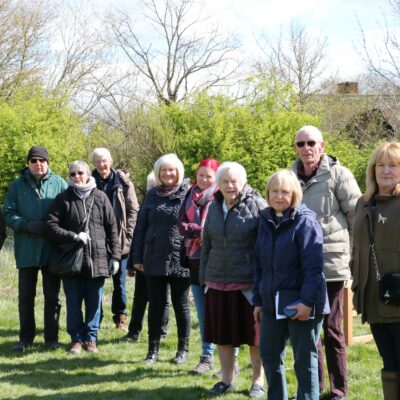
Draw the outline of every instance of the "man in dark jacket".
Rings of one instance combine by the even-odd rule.
[[[126,267],[133,233],[136,223],[137,214],[139,207],[133,183],[131,181],[128,174],[120,170],[114,170],[112,167],[113,161],[109,150],[105,148],[96,148],[92,154],[92,158],[95,169],[92,174],[96,181],[97,188],[105,193],[110,201],[114,211],[116,219],[122,254],[120,266],[119,270],[112,275],[114,288],[112,298],[112,307],[113,319],[116,327],[126,332],[128,331],[126,305],[127,305],[126,290]]]
[[[46,220],[49,208],[55,197],[66,189],[67,183],[60,177],[53,174],[49,167],[49,156],[46,148],[42,146],[32,146],[27,155],[27,167],[22,170],[21,177],[15,180],[9,188],[4,202],[3,213],[5,222],[14,232],[14,248],[16,263],[18,270],[18,289],[20,326],[19,343],[12,348],[16,351],[22,352],[32,345],[36,334],[36,327],[34,313],[34,306],[38,271],[42,270],[44,301],[44,337],[46,346],[50,349],[55,349],[59,347],[58,338],[61,303],[59,299],[60,279],[46,271],[50,247],[50,242],[46,236]]]

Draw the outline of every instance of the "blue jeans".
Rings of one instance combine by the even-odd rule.
[[[213,357],[214,351],[214,343],[204,342],[204,328],[205,306],[204,290],[202,286],[192,284],[191,287],[196,309],[198,319],[202,344],[202,356],[208,356]]]
[[[126,308],[127,303],[126,288],[126,278],[127,274],[126,269],[128,258],[125,258],[120,261],[120,267],[117,273],[112,276],[113,282],[112,304],[111,307],[114,322],[118,322],[120,315],[127,315]]]
[[[321,315],[307,321],[299,321],[288,319],[276,320],[274,316],[263,313],[261,321],[261,330],[260,353],[268,384],[268,400],[288,400],[286,384],[284,360],[285,356],[285,347],[289,337],[293,348],[294,358],[294,368],[298,383],[297,400],[319,400],[318,362],[317,345],[322,324],[323,316]]]
[[[66,298],[67,318],[67,331],[71,338],[72,343],[85,342],[97,342],[98,333],[100,326],[101,304],[103,292],[104,278],[84,279],[77,277],[63,278],[63,285]],[[83,301],[85,305],[85,318],[83,318],[82,307]]]

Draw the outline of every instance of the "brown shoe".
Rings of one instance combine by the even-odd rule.
[[[98,351],[98,350],[97,346],[95,342],[85,342],[84,344],[86,351],[94,353],[97,353]]]
[[[79,342],[75,343],[73,343],[71,348],[69,352],[72,355],[79,355],[81,353],[82,347],[81,343]]]
[[[128,332],[128,327],[126,315],[122,314],[118,317],[118,319],[115,323],[116,328],[121,330],[125,332]]]

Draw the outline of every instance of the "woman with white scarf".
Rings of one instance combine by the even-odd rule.
[[[74,161],[69,167],[68,189],[56,197],[49,211],[48,226],[53,241],[60,243],[68,243],[76,241],[80,241],[85,245],[81,274],[71,277],[63,278],[63,285],[66,298],[67,312],[67,330],[71,337],[72,345],[69,354],[76,355],[80,354],[83,346],[88,352],[97,352],[97,339],[100,323],[101,302],[103,293],[104,280],[118,270],[121,253],[118,236],[117,227],[113,210],[107,196],[96,188],[96,184],[89,167],[84,161]],[[89,220],[88,229],[84,231],[84,221],[89,213]],[[82,306],[83,301],[85,305],[85,317],[83,317]]]

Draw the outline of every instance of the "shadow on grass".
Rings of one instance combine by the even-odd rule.
[[[3,337],[9,337],[18,336],[19,332],[17,329],[0,329],[0,338]]]
[[[33,400],[37,399],[46,400],[60,400],[87,400],[89,395],[91,400],[116,399],[120,400],[129,399],[139,400],[144,399],[159,400],[176,399],[205,399],[209,397],[203,388],[194,386],[182,388],[162,387],[155,389],[143,390],[131,389],[116,391],[110,391],[108,390],[96,392],[81,392],[77,391],[73,393],[63,393],[44,395],[29,395],[17,397],[12,397],[12,399],[27,400]],[[4,398],[4,400],[11,400],[11,396],[10,398]]]
[[[146,367],[142,367],[142,361],[139,362],[121,361],[117,359],[109,359],[105,360],[99,359],[94,356],[82,358],[77,357],[71,358],[54,359],[42,361],[34,361],[30,362],[26,360],[18,364],[10,363],[5,363],[0,365],[0,383],[2,382],[14,385],[22,385],[34,388],[57,390],[76,387],[83,385],[88,385],[103,384],[109,382],[117,382],[122,384],[144,379],[156,379],[162,381],[169,378],[179,379],[179,377],[187,377],[187,370],[172,367],[169,362],[159,362],[158,368]],[[124,364],[132,367],[128,370],[120,371],[110,374],[104,373],[104,368],[111,367],[117,364]]]

